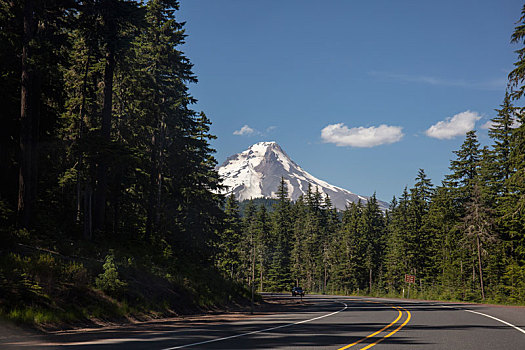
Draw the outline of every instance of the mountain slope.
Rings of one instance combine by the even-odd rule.
[[[292,160],[288,156],[276,142],[259,142],[243,152],[230,156],[218,169],[219,174],[223,180],[223,184],[228,187],[226,193],[233,193],[239,201],[261,197],[274,198],[282,177],[284,177],[288,190],[290,199],[295,200],[300,196],[306,194],[309,184],[313,190],[317,189],[321,192],[329,195],[334,206],[342,211],[349,202],[357,203],[360,199],[364,204],[369,197],[357,195],[347,190],[330,184],[313,176],[304,170]],[[379,203],[382,209],[386,209],[388,204],[380,201]]]

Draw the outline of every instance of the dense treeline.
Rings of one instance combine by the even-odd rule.
[[[142,240],[180,247],[180,251],[210,256],[213,249],[212,239],[221,220],[222,198],[212,192],[220,188],[210,145],[209,120],[204,113],[197,113],[190,107],[195,101],[189,93],[187,85],[197,81],[189,61],[179,49],[185,38],[183,25],[176,20],[177,1],[169,0],[147,1],[100,0],[86,1],[61,0],[51,1],[28,0],[20,2],[3,2],[0,9],[1,29],[2,95],[1,180],[2,226],[38,231],[53,230],[53,234],[89,240]]]
[[[175,18],[180,4],[175,0],[134,1],[130,0],[27,0],[0,2],[0,110],[2,124],[0,131],[0,210],[1,254],[0,285],[1,291],[0,310],[8,313],[13,304],[37,304],[57,291],[63,270],[52,270],[68,256],[79,256],[86,259],[77,270],[88,274],[88,285],[92,285],[105,260],[104,269],[110,277],[97,279],[100,289],[123,286],[115,272],[116,267],[141,269],[187,288],[200,289],[191,285],[192,279],[202,284],[214,279],[205,276],[216,276],[213,260],[217,252],[217,233],[224,230],[223,196],[217,194],[220,185],[209,141],[215,137],[209,133],[210,121],[204,113],[198,113],[190,106],[196,101],[188,92],[188,84],[197,82],[189,60],[180,49],[186,37],[182,23]],[[54,277],[50,280],[41,277],[47,262]],[[48,286],[44,295],[39,291],[43,284]],[[98,267],[88,268],[91,262],[98,262]]]
[[[393,199],[388,210],[382,213],[374,194],[367,203],[352,203],[340,214],[334,209],[328,197],[311,188],[293,204],[288,198],[286,184],[283,178],[278,191],[278,200],[270,214],[262,204],[257,209],[251,200],[245,205],[244,216],[240,215],[239,206],[233,196],[228,197],[226,204],[227,222],[232,231],[227,231],[221,240],[225,254],[219,257],[220,267],[232,277],[263,291],[288,291],[292,285],[300,285],[312,292],[333,293],[366,293],[380,295],[407,295],[409,286],[405,282],[405,274],[416,275],[416,284],[410,286],[412,296],[466,300],[479,300],[488,299],[499,302],[525,302],[525,268],[524,241],[525,223],[522,203],[525,193],[525,183],[517,178],[525,165],[521,152],[513,148],[522,141],[525,118],[514,109],[501,109],[493,120],[490,135],[496,140],[492,147],[480,148],[474,131],[468,132],[465,141],[451,162],[449,174],[440,186],[435,187],[422,168],[418,171],[413,188],[405,188],[401,196]],[[520,127],[516,127],[515,118],[519,118]],[[508,160],[500,154],[509,154]]]
[[[150,1],[144,4],[138,1],[105,0],[87,1],[43,1],[30,0],[23,2],[3,2],[2,11],[2,61],[11,64],[2,64],[2,113],[4,124],[2,141],[2,204],[18,214],[9,216],[10,224],[29,229],[51,224],[73,236],[81,232],[85,239],[99,238],[128,239],[121,235],[131,234],[148,240],[177,239],[197,249],[207,249],[207,238],[213,234],[221,202],[220,197],[211,194],[219,185],[208,142],[213,136],[208,133],[210,122],[203,113],[198,114],[190,108],[194,100],[188,92],[187,84],[196,82],[191,63],[178,48],[183,43],[185,36],[182,24],[175,20],[176,1]],[[193,237],[183,233],[191,228]]]
[[[417,174],[413,188],[405,188],[399,198],[394,198],[387,212],[381,212],[374,194],[368,202],[349,205],[340,215],[333,209],[329,198],[310,188],[307,194],[294,203],[289,202],[284,178],[278,192],[278,201],[270,215],[264,205],[256,209],[252,202],[245,205],[243,218],[239,215],[238,204],[232,196],[227,199],[226,212],[231,230],[222,240],[227,252],[219,259],[221,268],[233,278],[252,284],[261,291],[288,291],[292,285],[300,285],[312,292],[406,295],[409,286],[405,281],[405,274],[416,275],[416,283],[410,286],[412,296],[470,300],[525,303],[525,107],[518,107],[525,89],[525,49],[520,48],[514,70],[509,75],[509,85],[502,105],[497,109],[489,130],[492,145],[481,148],[475,131],[468,132],[464,142],[450,163],[450,172],[439,186],[434,186],[422,168]],[[523,44],[525,36],[525,6],[520,21],[512,37],[512,42]]]

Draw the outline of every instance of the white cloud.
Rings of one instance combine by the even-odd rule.
[[[476,112],[473,112],[468,110],[457,114],[452,117],[447,117],[444,121],[440,121],[429,128],[425,132],[427,136],[439,139],[451,139],[458,136],[463,136],[469,131],[473,130],[475,126],[476,121],[480,120],[481,116]]]
[[[257,133],[257,131],[247,125],[245,125],[239,130],[235,130],[233,133],[234,135],[247,136]]]
[[[322,140],[326,143],[333,143],[338,146],[365,147],[367,148],[387,144],[398,142],[403,138],[402,127],[395,126],[381,125],[377,127],[361,127],[349,128],[342,123],[328,125],[322,129],[321,134]]]

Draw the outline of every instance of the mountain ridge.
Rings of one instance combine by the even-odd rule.
[[[228,188],[223,192],[226,194],[233,193],[239,201],[254,198],[274,198],[282,177],[285,179],[290,199],[294,201],[307,193],[308,185],[312,186],[313,190],[317,189],[321,192],[329,196],[335,208],[342,210],[351,202],[356,203],[360,200],[364,203],[368,201],[369,197],[356,194],[343,188],[332,185],[311,175],[303,169],[287,155],[285,151],[274,141],[255,143],[245,151],[229,156],[218,168],[219,175],[223,180],[223,184]],[[389,208],[387,203],[377,200],[382,210]]]

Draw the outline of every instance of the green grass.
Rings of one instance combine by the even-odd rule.
[[[30,306],[25,307],[18,307],[7,312],[0,312],[0,315],[5,319],[20,324],[32,325],[55,324],[63,322],[69,322],[78,320],[78,315],[73,311],[60,311]]]
[[[31,253],[10,253],[0,256],[0,318],[20,324],[33,326],[56,327],[78,323],[85,324],[97,320],[110,321],[128,318],[158,317],[199,312],[229,305],[246,303],[249,298],[249,291],[243,286],[224,279],[211,267],[203,267],[185,262],[179,266],[148,261],[147,255],[141,260],[127,257],[121,252],[109,252],[114,258],[102,260],[76,259],[54,253],[43,253],[39,250]]]

